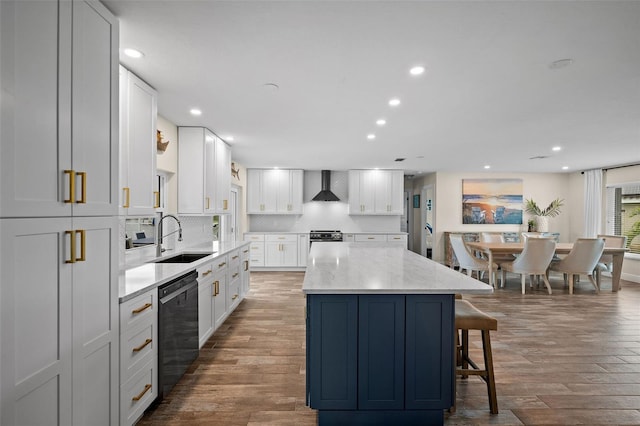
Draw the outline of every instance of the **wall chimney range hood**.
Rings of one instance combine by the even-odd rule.
[[[317,195],[312,198],[312,201],[340,201],[338,197],[330,190],[330,184],[331,172],[328,170],[321,170],[321,191]]]

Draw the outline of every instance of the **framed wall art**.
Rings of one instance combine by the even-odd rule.
[[[523,224],[523,179],[462,179],[462,212],[463,224]]]

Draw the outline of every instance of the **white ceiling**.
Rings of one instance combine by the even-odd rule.
[[[246,166],[344,170],[352,168],[403,168],[409,173],[441,171],[483,171],[486,164],[495,172],[562,172],[561,166],[569,166],[568,172],[640,162],[640,2],[634,1],[273,1],[154,1],[108,0],[103,3],[119,17],[121,48],[134,47],[144,52],[145,58],[134,60],[121,54],[121,62],[159,91],[158,113],[177,125],[206,126],[220,136],[233,135],[233,159]],[[562,69],[550,69],[552,61],[571,58],[574,63]],[[417,78],[408,73],[410,66],[421,64],[428,70]],[[403,103],[395,109],[387,105],[388,99],[397,96]],[[194,106],[204,111],[199,118],[188,113]],[[386,117],[387,125],[379,129],[374,121]],[[277,83],[279,90],[271,90],[266,83]],[[378,135],[374,141],[366,140],[369,132]],[[559,153],[550,150],[555,145],[563,147]]]

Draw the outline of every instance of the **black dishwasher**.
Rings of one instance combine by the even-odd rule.
[[[159,307],[158,322],[158,392],[159,400],[166,396],[197,357],[199,350],[198,321],[198,293],[197,272],[193,271],[179,278],[166,283],[158,288]]]

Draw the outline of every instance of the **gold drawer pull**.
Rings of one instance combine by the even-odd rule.
[[[202,276],[204,277],[212,273],[212,270],[210,269],[205,272],[203,272]]]
[[[234,260],[238,258],[240,256],[236,255],[231,258],[234,259]]]
[[[152,387],[152,385],[150,384],[146,384],[144,389],[141,393],[136,396],[135,395],[132,399],[132,401],[139,401]]]
[[[138,352],[151,343],[152,343],[152,339],[148,338],[147,338],[144,343],[139,346],[132,349],[133,352]]]
[[[232,276],[232,278],[236,278],[239,274],[240,273],[234,273]]]
[[[246,260],[244,261],[245,265],[244,271],[248,271],[249,269],[249,261]]]
[[[248,253],[249,251],[249,249],[247,249],[242,252],[244,253]]]
[[[153,192],[154,196],[154,208],[159,208],[160,206],[160,193],[159,191],[155,191]]]
[[[369,239],[371,240],[376,238],[372,237],[368,237],[368,239]]]
[[[213,295],[214,297],[218,295],[219,293],[219,281],[215,281],[213,284],[214,288],[214,293]]]
[[[238,294],[235,294],[232,298],[232,300],[234,300],[238,298]]]
[[[223,262],[219,264],[218,267],[220,268],[226,265],[226,262]]]
[[[70,237],[70,258],[69,260],[65,260],[65,263],[75,263],[77,259],[76,258],[76,243],[75,232],[72,230],[67,230],[69,231],[65,231],[65,235],[69,235]]]
[[[128,187],[123,187],[124,195],[124,199],[125,199],[122,207],[125,208],[129,208],[130,206],[130,188]]]
[[[81,176],[81,199],[76,202],[76,203],[80,203],[82,204],[86,203],[86,181],[87,183],[86,175],[87,177],[86,172],[76,172],[76,174]]]
[[[139,308],[132,310],[132,314],[138,314],[142,312],[152,306],[152,303],[145,303],[144,305]]]
[[[70,175],[69,176],[69,198],[64,200],[64,203],[75,203],[75,171],[73,170],[64,170],[64,174]]]
[[[228,210],[228,200],[224,199],[226,200],[223,200],[223,210]]]

